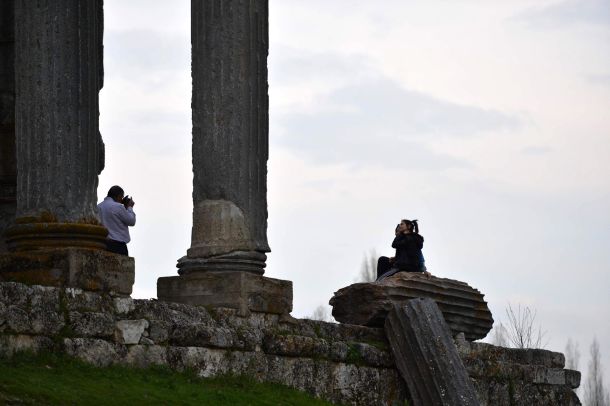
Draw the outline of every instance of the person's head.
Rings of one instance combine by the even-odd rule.
[[[419,234],[418,220],[416,219],[412,220],[411,221],[411,222],[413,226],[413,232],[417,234]]]
[[[124,190],[119,186],[115,185],[110,188],[108,192],[107,196],[112,198],[113,200],[117,202],[121,202],[124,196]]]
[[[399,227],[400,227],[400,231],[404,233],[413,233],[411,232],[419,233],[418,225],[417,220],[411,220],[403,219],[400,224]]]
[[[399,226],[399,230],[401,233],[405,233],[412,232],[413,228],[413,226],[410,220],[404,219],[400,222]]]

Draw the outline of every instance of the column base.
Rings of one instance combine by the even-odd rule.
[[[75,223],[43,222],[25,222],[10,226],[5,233],[7,246],[10,251],[28,251],[41,249],[64,248],[72,247],[105,250],[106,247],[105,242],[108,232],[106,228],[99,225]]]
[[[187,275],[191,273],[203,271],[207,272],[230,271],[241,271],[256,274],[263,275],[267,256],[263,253],[255,251],[235,251],[230,253],[204,258],[191,258],[187,255],[179,259],[177,266],[179,275]]]
[[[127,296],[131,294],[135,276],[135,263],[133,258],[93,249],[73,248],[42,249],[34,251],[14,252],[0,255],[0,281],[5,282],[11,281],[34,285],[80,288],[84,290],[110,293]]]
[[[162,277],[157,280],[157,293],[158,299],[163,301],[215,307],[236,308],[242,316],[253,312],[259,312],[277,314],[289,314],[292,310],[292,282],[284,280],[270,278],[246,272],[224,271],[216,272],[193,272],[183,276],[167,277]]]

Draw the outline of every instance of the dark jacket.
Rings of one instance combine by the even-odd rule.
[[[416,272],[420,272],[420,258],[419,254],[423,246],[424,239],[421,235],[414,233],[407,234],[400,234],[396,236],[391,246],[396,249],[396,252],[394,266],[402,271]]]

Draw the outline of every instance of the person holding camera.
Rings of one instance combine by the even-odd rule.
[[[377,280],[381,280],[398,272],[423,272],[426,276],[430,276],[425,267],[424,259],[421,250],[423,247],[424,238],[419,234],[419,228],[416,220],[403,220],[397,226],[395,232],[395,238],[391,246],[396,249],[396,256],[391,258],[385,257],[380,257],[378,261],[377,274]]]
[[[112,186],[109,190],[106,198],[97,206],[99,215],[101,222],[108,230],[108,234],[106,242],[107,250],[111,252],[123,255],[128,256],[128,252],[127,245],[130,241],[129,227],[134,226],[136,222],[136,216],[133,210],[135,203],[131,197],[125,196],[124,191],[120,186]]]

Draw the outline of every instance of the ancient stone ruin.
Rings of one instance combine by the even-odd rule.
[[[136,366],[166,365],[177,370],[194,369],[204,378],[228,373],[248,375],[262,381],[281,383],[334,402],[355,405],[420,404],[535,404],[580,405],[573,389],[579,386],[581,373],[564,369],[564,355],[543,350],[518,350],[477,343],[490,329],[494,321],[480,292],[462,282],[401,273],[380,283],[356,284],[338,291],[332,301],[338,324],[292,318],[292,282],[263,277],[268,246],[267,239],[266,168],[268,156],[268,4],[265,0],[192,1],[193,215],[191,246],[178,261],[178,275],[158,279],[158,300],[132,300],[131,295],[135,269],[134,259],[105,252],[103,244],[108,231],[98,222],[95,203],[98,177],[104,166],[104,147],[98,126],[98,95],[103,83],[103,9],[101,0],[44,0],[33,2],[18,0],[0,2],[0,233],[0,353],[7,356],[22,350],[63,352],[100,366],[118,363]]]

